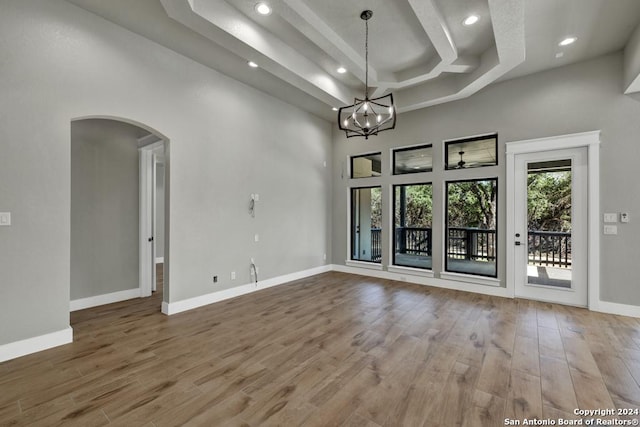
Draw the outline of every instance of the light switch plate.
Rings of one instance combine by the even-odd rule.
[[[10,226],[11,224],[11,213],[9,212],[0,212],[0,226]]]
[[[604,228],[604,234],[607,235],[616,235],[617,233],[617,226],[613,225],[605,225]]]
[[[607,223],[615,223],[617,222],[618,214],[616,213],[604,213],[604,222]]]
[[[620,213],[620,221],[623,223],[629,223],[630,221],[630,216],[628,212],[624,212]]]

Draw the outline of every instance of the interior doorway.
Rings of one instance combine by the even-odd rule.
[[[165,178],[167,143],[153,133],[139,140],[138,144],[139,148],[140,170],[139,180],[140,184],[140,232],[139,236],[140,260],[140,297],[148,297],[154,292],[163,291],[165,265],[165,232],[166,228],[165,215],[166,208],[165,203],[167,187]]]
[[[71,280],[70,307],[72,311],[149,295],[156,284],[156,257],[142,257],[143,250],[152,244],[162,256],[163,273],[167,270],[168,258],[168,213],[164,201],[168,199],[169,188],[164,179],[168,172],[168,140],[160,133],[139,123],[120,118],[91,116],[76,119],[71,122]],[[143,186],[141,175],[144,153],[149,152],[153,162],[149,187]],[[160,212],[155,205],[148,215],[153,215],[143,222],[143,201],[148,195],[160,206]],[[168,278],[164,273],[161,287],[163,298],[168,298]],[[141,270],[152,272],[147,282],[142,281]],[[160,236],[161,246],[156,246],[154,236]],[[144,232],[146,236],[144,246],[140,237]],[[154,145],[155,151],[149,151],[149,145]],[[147,222],[154,228],[147,230]],[[161,176],[162,181],[158,182],[157,176]]]

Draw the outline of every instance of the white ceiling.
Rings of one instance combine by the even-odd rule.
[[[256,0],[67,0],[70,2],[212,68],[329,120],[336,119],[331,108],[351,104],[355,96],[362,97],[364,88],[364,22],[359,17],[362,10],[369,9],[375,13],[369,23],[369,85],[373,94],[379,96],[393,91],[399,112],[409,111],[466,97],[492,83],[576,62],[623,49],[633,32],[640,24],[640,0],[452,0],[262,0],[274,9],[267,17],[255,12]],[[569,35],[579,37],[575,44],[560,48],[558,42]],[[481,17],[477,24],[467,27],[461,23],[471,13]],[[246,66],[249,59],[259,64],[257,70]],[[339,74],[336,70],[340,65],[348,69],[347,73]]]

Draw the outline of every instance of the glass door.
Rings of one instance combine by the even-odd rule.
[[[579,306],[587,306],[587,194],[587,148],[547,151],[515,155],[514,165],[515,209],[515,296]]]

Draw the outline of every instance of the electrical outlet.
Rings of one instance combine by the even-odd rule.
[[[231,280],[235,280],[236,278],[236,272],[231,272]]]
[[[327,257],[326,253],[324,254],[323,255],[323,260],[326,261]]]
[[[0,212],[0,226],[10,226],[11,224],[11,213],[9,212]]]
[[[254,235],[254,240],[255,242],[259,242],[259,235],[257,234]]]
[[[630,221],[630,216],[628,212],[624,212],[620,213],[620,222],[625,223],[629,223]]]
[[[218,281],[218,277],[219,276],[215,275],[213,277],[213,283],[217,283]]]

